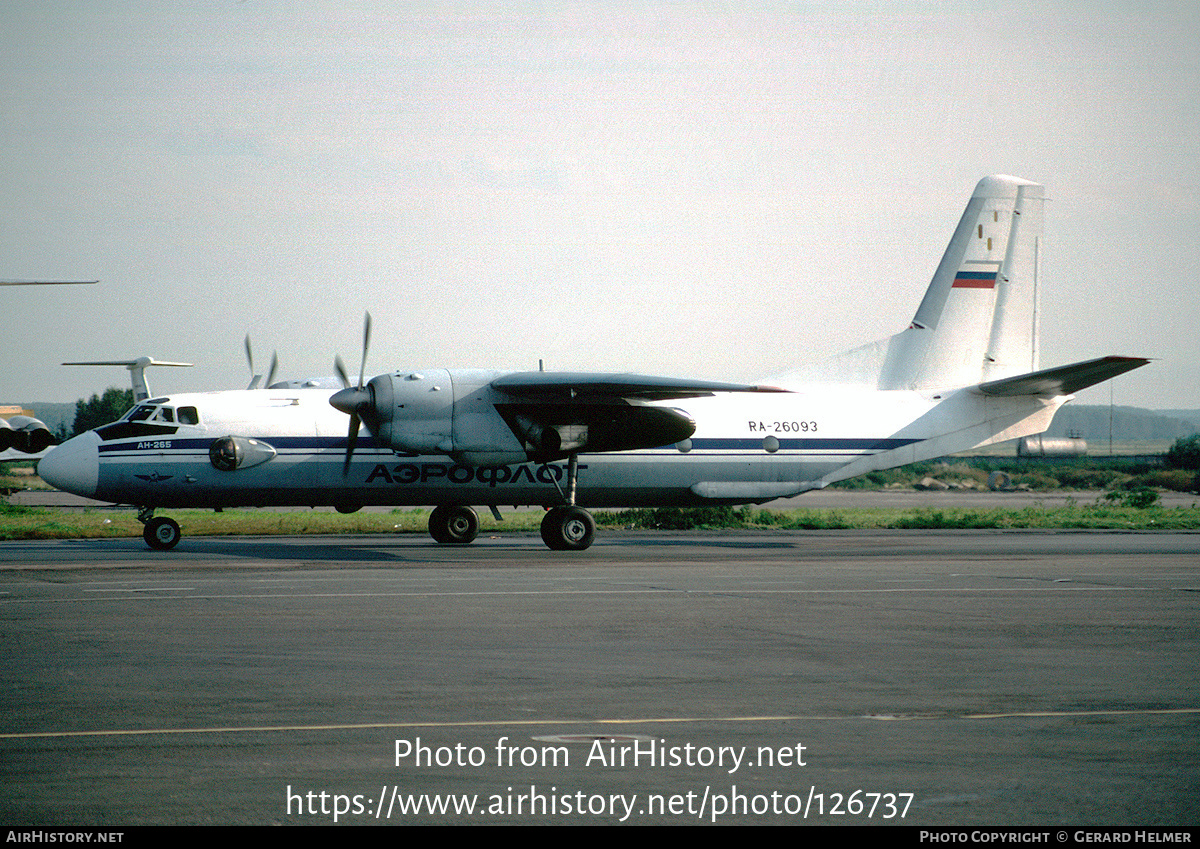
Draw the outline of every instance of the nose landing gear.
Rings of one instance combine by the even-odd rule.
[[[162,551],[170,550],[176,546],[181,538],[181,529],[177,522],[167,517],[154,517],[154,508],[140,507],[138,513],[138,520],[144,524],[143,539],[150,548]]]

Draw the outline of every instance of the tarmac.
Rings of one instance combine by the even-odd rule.
[[[1200,821],[1200,534],[1039,531],[673,533],[605,531],[586,553],[550,553],[535,534],[507,534],[465,547],[441,547],[421,535],[281,538],[186,538],[172,553],[152,552],[139,540],[0,542],[0,623],[5,659],[0,699],[0,821],[29,826],[205,824],[849,824],[945,826],[1190,825]]]

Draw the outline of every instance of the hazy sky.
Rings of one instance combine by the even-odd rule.
[[[284,378],[330,374],[336,352],[357,372],[363,310],[375,317],[368,375],[394,368],[448,366],[615,370],[741,380],[764,376],[901,330],[908,324],[976,181],[997,171],[1036,180],[1048,187],[1042,314],[1043,367],[1109,354],[1151,356],[1158,362],[1115,381],[1117,404],[1200,408],[1200,297],[1192,277],[1200,225],[1200,3],[924,2],[291,2],[268,0],[168,2],[5,0],[0,14],[0,279],[100,278],[93,287],[1,287],[0,401],[68,401],[128,381],[126,372],[60,367],[65,360],[150,357],[196,362],[196,368],[150,371],[155,392],[244,387],[248,380],[241,339],[250,332],[262,365],[277,348]],[[1081,394],[1082,403],[1108,403],[1107,385]]]

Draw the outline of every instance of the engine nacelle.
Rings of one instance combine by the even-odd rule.
[[[345,413],[358,416],[377,441],[397,452],[413,455],[443,454],[466,466],[504,465],[530,461],[547,462],[564,458],[579,451],[598,452],[631,450],[673,444],[694,434],[695,422],[682,410],[627,401],[618,397],[590,400],[556,396],[530,401],[492,385],[501,373],[493,371],[432,369],[415,372],[397,372],[373,377],[363,388],[347,388],[331,397],[331,404]]]
[[[56,440],[48,428],[41,420],[27,416],[17,415],[11,417],[7,420],[8,430],[0,435],[0,440],[10,443],[6,447],[11,447],[26,453],[38,453],[55,444]]]
[[[368,386],[373,403],[371,414],[364,412],[363,419],[376,437],[397,451],[418,454],[450,454],[453,450],[452,427],[454,408],[454,389],[448,371],[440,368],[429,371],[380,375],[370,380]]]
[[[398,372],[376,376],[367,385],[370,401],[360,407],[363,421],[374,436],[394,451],[410,454],[444,454],[467,466],[503,465],[527,461],[526,451],[496,410],[496,403],[503,398],[489,385],[498,372],[486,370],[463,370],[430,369],[413,372]]]

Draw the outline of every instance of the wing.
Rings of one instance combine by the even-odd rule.
[[[706,396],[721,392],[784,392],[788,390],[775,387],[703,381],[622,373],[519,372],[506,375],[493,381],[492,386],[507,393],[523,397],[554,398],[637,398],[643,400],[662,400]]]
[[[628,374],[606,373],[520,372],[494,379],[492,387],[514,398],[512,402],[496,404],[496,409],[528,452],[531,459],[544,462],[562,458],[576,452],[608,452],[660,447],[687,439],[695,432],[695,422],[682,410],[650,405],[646,402],[706,396],[721,392],[784,392],[779,388]]]

